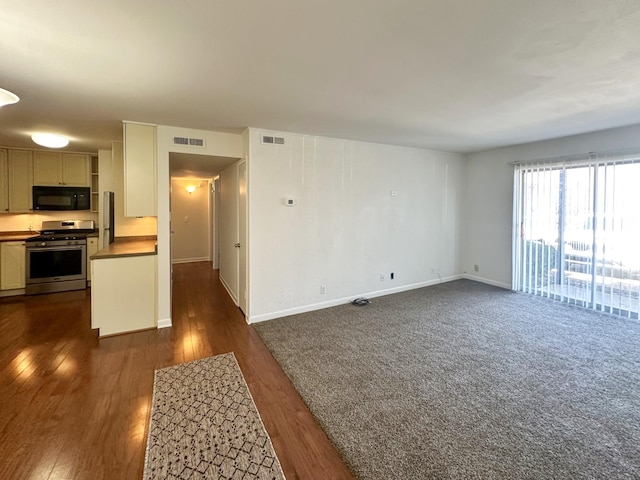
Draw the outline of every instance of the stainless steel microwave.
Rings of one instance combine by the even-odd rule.
[[[64,210],[89,210],[91,196],[89,187],[74,187],[38,186],[33,186],[33,210],[49,211]]]

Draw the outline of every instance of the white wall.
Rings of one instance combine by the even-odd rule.
[[[212,266],[215,270],[220,268],[220,230],[219,226],[220,206],[220,179],[218,175],[213,181],[212,212],[212,217],[211,221],[212,229]]]
[[[171,227],[173,232],[171,250],[172,263],[183,263],[210,260],[210,237],[209,186],[208,179],[198,178],[171,178]],[[194,187],[194,191],[190,193],[185,189],[189,186]]]
[[[513,195],[513,167],[509,162],[555,157],[560,156],[632,148],[640,148],[640,125],[627,127],[502,148],[468,155],[466,174],[466,190],[465,225],[462,266],[469,277],[508,288],[511,288],[511,259],[513,219],[512,211]],[[479,272],[474,272],[474,265],[479,265]]]
[[[260,141],[263,131],[251,129],[249,162],[250,296],[249,321],[259,321],[337,304],[361,295],[371,296],[414,288],[439,281],[438,275],[430,273],[433,268],[443,279],[460,275],[461,235],[465,161],[463,155],[410,148],[284,133],[274,133],[286,137],[286,146],[263,145]],[[292,208],[283,205],[285,197],[292,197],[296,204]],[[321,294],[321,285],[326,286],[326,294]],[[395,273],[395,280],[388,279],[391,272]],[[380,281],[380,273],[385,274],[385,281]]]

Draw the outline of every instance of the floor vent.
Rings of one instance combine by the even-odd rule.
[[[197,138],[179,137],[173,137],[173,141],[174,145],[187,146],[205,148],[205,143],[204,139]]]
[[[285,139],[284,137],[280,137],[267,135],[263,135],[262,138],[262,142],[263,144],[274,145],[285,145]]]

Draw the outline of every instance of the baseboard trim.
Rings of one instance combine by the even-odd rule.
[[[172,260],[172,264],[192,263],[210,261],[210,257],[193,257],[195,258],[176,259]]]
[[[158,329],[163,328],[167,328],[172,326],[172,322],[171,318],[168,318],[164,319],[159,319],[157,323],[157,327]]]
[[[361,297],[373,298],[393,294],[425,287],[441,283],[462,279],[464,275],[453,275],[439,279],[432,280],[381,290],[358,294],[327,301],[264,314],[257,315],[253,315],[248,318],[248,323],[252,324],[270,320],[277,318],[323,309],[348,303],[356,298]]]
[[[0,297],[16,296],[21,295],[25,295],[25,291],[24,287],[19,289],[15,289],[7,290],[0,291]]]
[[[223,277],[220,275],[219,277],[220,281],[226,290],[236,306],[240,305],[239,304],[238,299],[234,294]]]
[[[496,281],[482,277],[474,276],[475,275],[463,274],[463,278],[481,283],[490,285],[509,290],[513,290],[512,289],[511,285],[506,283]]]

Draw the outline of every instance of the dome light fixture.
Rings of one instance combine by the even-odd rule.
[[[13,104],[17,103],[20,99],[17,95],[7,90],[0,88],[0,107],[7,105]]]
[[[61,148],[67,146],[69,143],[69,139],[66,137],[60,135],[47,133],[35,133],[31,135],[32,140],[37,144],[49,148]]]

